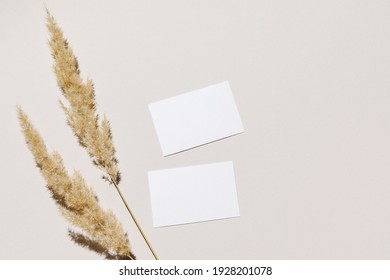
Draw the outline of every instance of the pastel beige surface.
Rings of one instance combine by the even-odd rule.
[[[297,2],[285,1],[113,1],[44,1],[60,25],[78,57],[82,74],[94,81],[99,112],[109,116],[122,174],[122,190],[161,259],[388,259],[390,255],[390,109],[390,17],[390,4],[384,1],[328,1],[321,3],[306,0]],[[84,150],[77,145],[58,104],[60,93],[53,73],[45,21],[45,11],[41,1],[7,1],[0,1],[0,83],[2,128],[0,169],[3,181],[0,190],[0,209],[2,224],[0,235],[0,259],[99,259],[98,255],[76,246],[67,237],[67,223],[60,217],[26,146],[18,123],[15,107],[18,103],[29,113],[48,147],[59,151],[68,170],[78,169],[98,194],[103,206],[112,209],[128,233],[134,251],[140,260],[151,257],[116,193],[100,179],[100,172],[94,168]],[[240,208],[240,218],[153,229],[147,178],[147,171],[228,160],[233,160]],[[163,158],[153,126],[147,104],[225,80],[229,81],[246,133]]]

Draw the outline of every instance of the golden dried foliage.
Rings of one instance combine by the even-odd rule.
[[[130,245],[126,234],[112,212],[103,210],[100,206],[97,198],[92,189],[87,186],[80,173],[76,171],[70,177],[64,166],[61,156],[56,151],[49,155],[41,137],[31,124],[25,113],[18,107],[18,115],[27,144],[34,156],[36,163],[47,183],[48,188],[57,204],[63,216],[82,231],[80,233],[69,230],[69,235],[74,242],[98,253],[109,259],[136,259],[131,252]],[[47,10],[47,26],[50,36],[49,44],[54,61],[54,71],[60,88],[67,104],[60,101],[61,106],[67,117],[67,121],[79,143],[88,153],[94,164],[104,172],[103,178],[115,187],[130,215],[149,248],[155,259],[159,259],[131,210],[118,186],[120,179],[120,173],[113,143],[110,124],[104,116],[101,121],[98,114],[97,115],[94,89],[92,81],[88,79],[84,81],[81,77],[77,59],[64,36],[62,31],[57,25],[53,16]]]
[[[29,120],[28,116],[23,112],[21,108],[18,108],[18,116],[26,142],[35,159],[36,163],[47,183],[47,187],[60,210],[61,214],[70,222],[75,226],[82,230],[82,233],[76,233],[70,230],[69,234],[75,242],[96,252],[104,256],[109,259],[136,259],[132,253],[127,235],[113,213],[102,209],[94,192],[91,188],[87,186],[84,180],[79,172],[75,171],[70,177],[64,166],[62,158],[58,152],[48,153],[44,143],[38,132],[33,126]]]
[[[68,106],[61,102],[61,106],[67,117],[67,121],[82,147],[86,149],[94,164],[106,173],[103,177],[111,183],[119,184],[120,178],[120,172],[118,166],[118,161],[115,155],[115,149],[113,145],[111,130],[109,122],[105,117],[100,121],[96,109],[94,87],[92,81],[88,78],[85,82],[81,77],[77,59],[67,41],[64,37],[62,31],[57,25],[53,16],[47,11],[47,25],[50,35],[49,45],[55,62],[54,69],[58,84],[62,91],[63,95],[68,102]]]

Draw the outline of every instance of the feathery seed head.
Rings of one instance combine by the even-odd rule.
[[[62,157],[58,152],[48,153],[42,138],[38,132],[31,123],[28,117],[19,106],[17,110],[20,123],[27,145],[32,153],[50,192],[64,217],[88,235],[88,239],[99,245],[108,254],[102,254],[109,258],[124,258],[124,256],[131,256],[134,260],[130,247],[127,235],[113,213],[102,209],[98,202],[96,195],[91,188],[87,186],[83,178],[79,172],[75,171],[73,176],[69,176],[63,163]]]
[[[67,41],[64,37],[62,31],[57,25],[53,16],[49,12],[47,15],[47,25],[50,36],[49,43],[54,61],[54,72],[56,75],[58,84],[68,104],[66,105],[60,100],[60,104],[66,115],[68,124],[77,138],[80,145],[85,148],[95,165],[102,170],[105,174],[104,178],[113,184],[113,180],[118,184],[120,180],[120,174],[113,144],[110,125],[105,118],[100,123],[96,108],[95,95],[93,83],[90,79],[83,81],[80,72],[77,59]]]

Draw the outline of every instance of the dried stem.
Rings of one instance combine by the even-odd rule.
[[[155,259],[155,260],[159,260],[158,256],[157,255],[151,245],[141,227],[136,218],[125,199],[116,181],[111,176],[111,180],[115,187],[124,204],[128,211],[132,219],[137,227],[143,238],[149,248]]]

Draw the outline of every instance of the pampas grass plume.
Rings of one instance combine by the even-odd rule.
[[[26,142],[35,159],[37,165],[47,183],[47,187],[60,210],[61,214],[82,232],[69,231],[69,235],[73,241],[110,259],[136,259],[131,249],[127,235],[113,213],[102,209],[96,196],[92,189],[88,187],[80,173],[76,170],[71,177],[64,166],[62,158],[58,152],[48,153],[43,140],[22,109],[18,107],[18,116]],[[116,151],[113,142],[110,124],[105,116],[101,119],[96,110],[95,91],[91,79],[84,80],[81,76],[77,59],[53,16],[47,11],[47,27],[50,35],[49,44],[54,61],[53,70],[65,101],[60,101],[61,107],[66,114],[67,122],[77,139],[79,144],[86,150],[92,161],[103,173],[103,178],[115,187],[130,215],[149,248],[155,259],[158,258],[151,245],[125,199],[119,187],[121,177],[116,156]]]
[[[95,251],[110,259],[136,259],[132,253],[127,235],[113,213],[105,210],[100,207],[97,197],[91,188],[87,186],[81,174],[76,170],[72,176],[69,175],[64,166],[61,155],[55,151],[49,154],[41,136],[31,123],[28,117],[19,106],[17,109],[19,121],[28,147],[33,154],[36,164],[45,180],[48,188],[62,215],[72,224],[82,230],[82,233],[76,233],[70,230],[70,235],[74,241],[93,250],[93,246],[100,249]]]

